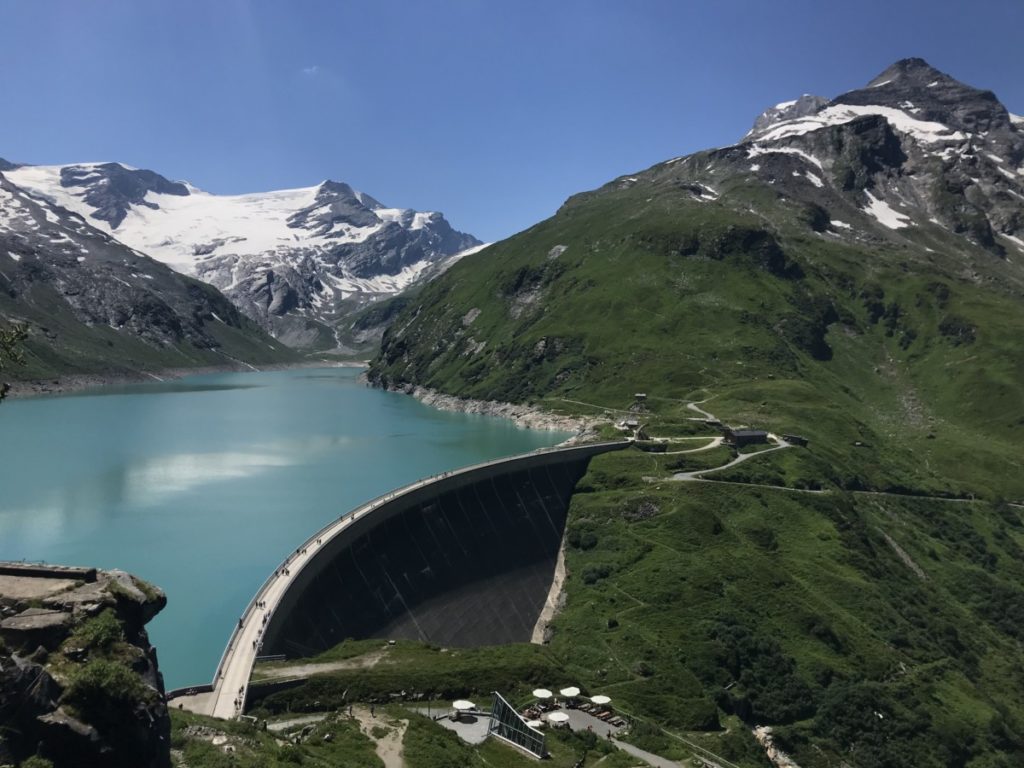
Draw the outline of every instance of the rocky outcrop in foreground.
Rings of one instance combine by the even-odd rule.
[[[88,765],[97,768],[164,768],[170,765],[170,722],[155,650],[150,644],[144,627],[167,603],[163,592],[124,572],[0,563],[0,765],[18,763],[36,754],[50,760],[56,768]]]

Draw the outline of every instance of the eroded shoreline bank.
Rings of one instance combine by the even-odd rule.
[[[508,419],[521,428],[539,430],[574,432],[574,436],[558,445],[562,446],[571,445],[594,437],[596,425],[608,422],[607,418],[572,416],[556,414],[538,407],[511,403],[461,398],[417,385],[395,386],[381,386],[368,380],[364,374],[363,379],[370,386],[393,392],[410,395],[424,404],[441,410],[498,417]]]

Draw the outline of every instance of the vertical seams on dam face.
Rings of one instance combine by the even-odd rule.
[[[327,649],[345,640],[375,637],[414,639],[449,646],[468,646],[529,641],[552,582],[572,491],[586,470],[592,453],[530,457],[530,461],[491,466],[472,473],[453,475],[353,522],[345,535],[324,544],[322,551],[274,612],[265,630],[263,653],[305,657]]]

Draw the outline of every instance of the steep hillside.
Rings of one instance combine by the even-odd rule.
[[[709,473],[705,482],[672,480],[677,471],[720,462],[704,453],[657,455],[634,450],[596,457],[573,498],[567,539],[565,608],[554,622],[549,648],[571,679],[610,695],[621,709],[682,735],[741,766],[754,766],[752,729],[771,729],[775,742],[802,768],[849,766],[853,768],[1008,768],[1024,761],[1024,656],[1020,646],[1024,592],[1024,528],[1020,509],[1004,503],[946,501],[862,492],[800,492],[760,486],[739,474]],[[635,727],[631,738],[655,752],[682,759],[689,748],[670,736]],[[792,460],[816,447],[775,452]],[[757,467],[768,455],[742,464]],[[757,480],[777,483],[768,472]]]
[[[24,323],[29,330],[23,365],[6,367],[3,375],[15,379],[55,378],[67,374],[123,374],[160,368],[278,363],[298,360],[297,354],[262,332],[213,287],[182,275],[95,229],[78,215],[26,192],[0,174],[0,320],[6,325]]]
[[[12,182],[81,215],[86,221],[132,248],[219,288],[248,316],[280,340],[295,347],[344,348],[343,340],[333,332],[340,320],[363,305],[394,294],[444,268],[456,255],[480,246],[478,239],[453,229],[440,213],[391,208],[343,183],[328,180],[314,187],[230,196],[209,194],[185,182],[173,182],[152,171],[132,168],[119,163],[90,163],[66,166],[10,166],[5,173]]]
[[[387,330],[369,375],[376,384],[399,389],[424,386],[467,397],[534,403],[550,409],[639,421],[654,443],[594,460],[574,495],[568,521],[564,607],[549,627],[549,650],[571,679],[603,691],[640,722],[627,738],[660,754],[686,760],[694,743],[739,766],[765,765],[751,734],[768,735],[803,768],[1008,768],[1024,760],[1024,668],[1019,629],[1024,609],[1024,472],[1024,121],[1008,113],[993,94],[964,85],[912,58],[898,63],[860,90],[829,100],[808,96],[770,108],[739,144],[670,160],[572,198],[551,218],[462,262],[406,303]],[[760,454],[719,444],[714,419],[808,438]]]
[[[718,397],[723,418],[809,433],[827,452],[832,480],[847,487],[902,485],[1024,497],[1024,479],[1013,468],[1021,450],[1024,419],[1024,129],[991,94],[962,85],[914,59],[888,70],[872,87],[830,101],[810,100],[812,114],[790,117],[781,104],[740,144],[672,160],[570,199],[555,216],[487,250],[487,258],[468,258],[421,292],[394,320],[369,375],[382,386],[422,385],[465,396],[574,408],[567,400],[609,404],[636,390],[676,399],[700,389]]]

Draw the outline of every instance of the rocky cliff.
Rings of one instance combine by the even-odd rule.
[[[162,768],[170,765],[170,723],[155,649],[151,646],[144,626],[167,604],[163,592],[121,571],[0,564],[0,724],[0,764],[17,763],[35,754],[50,760],[56,768]]]

